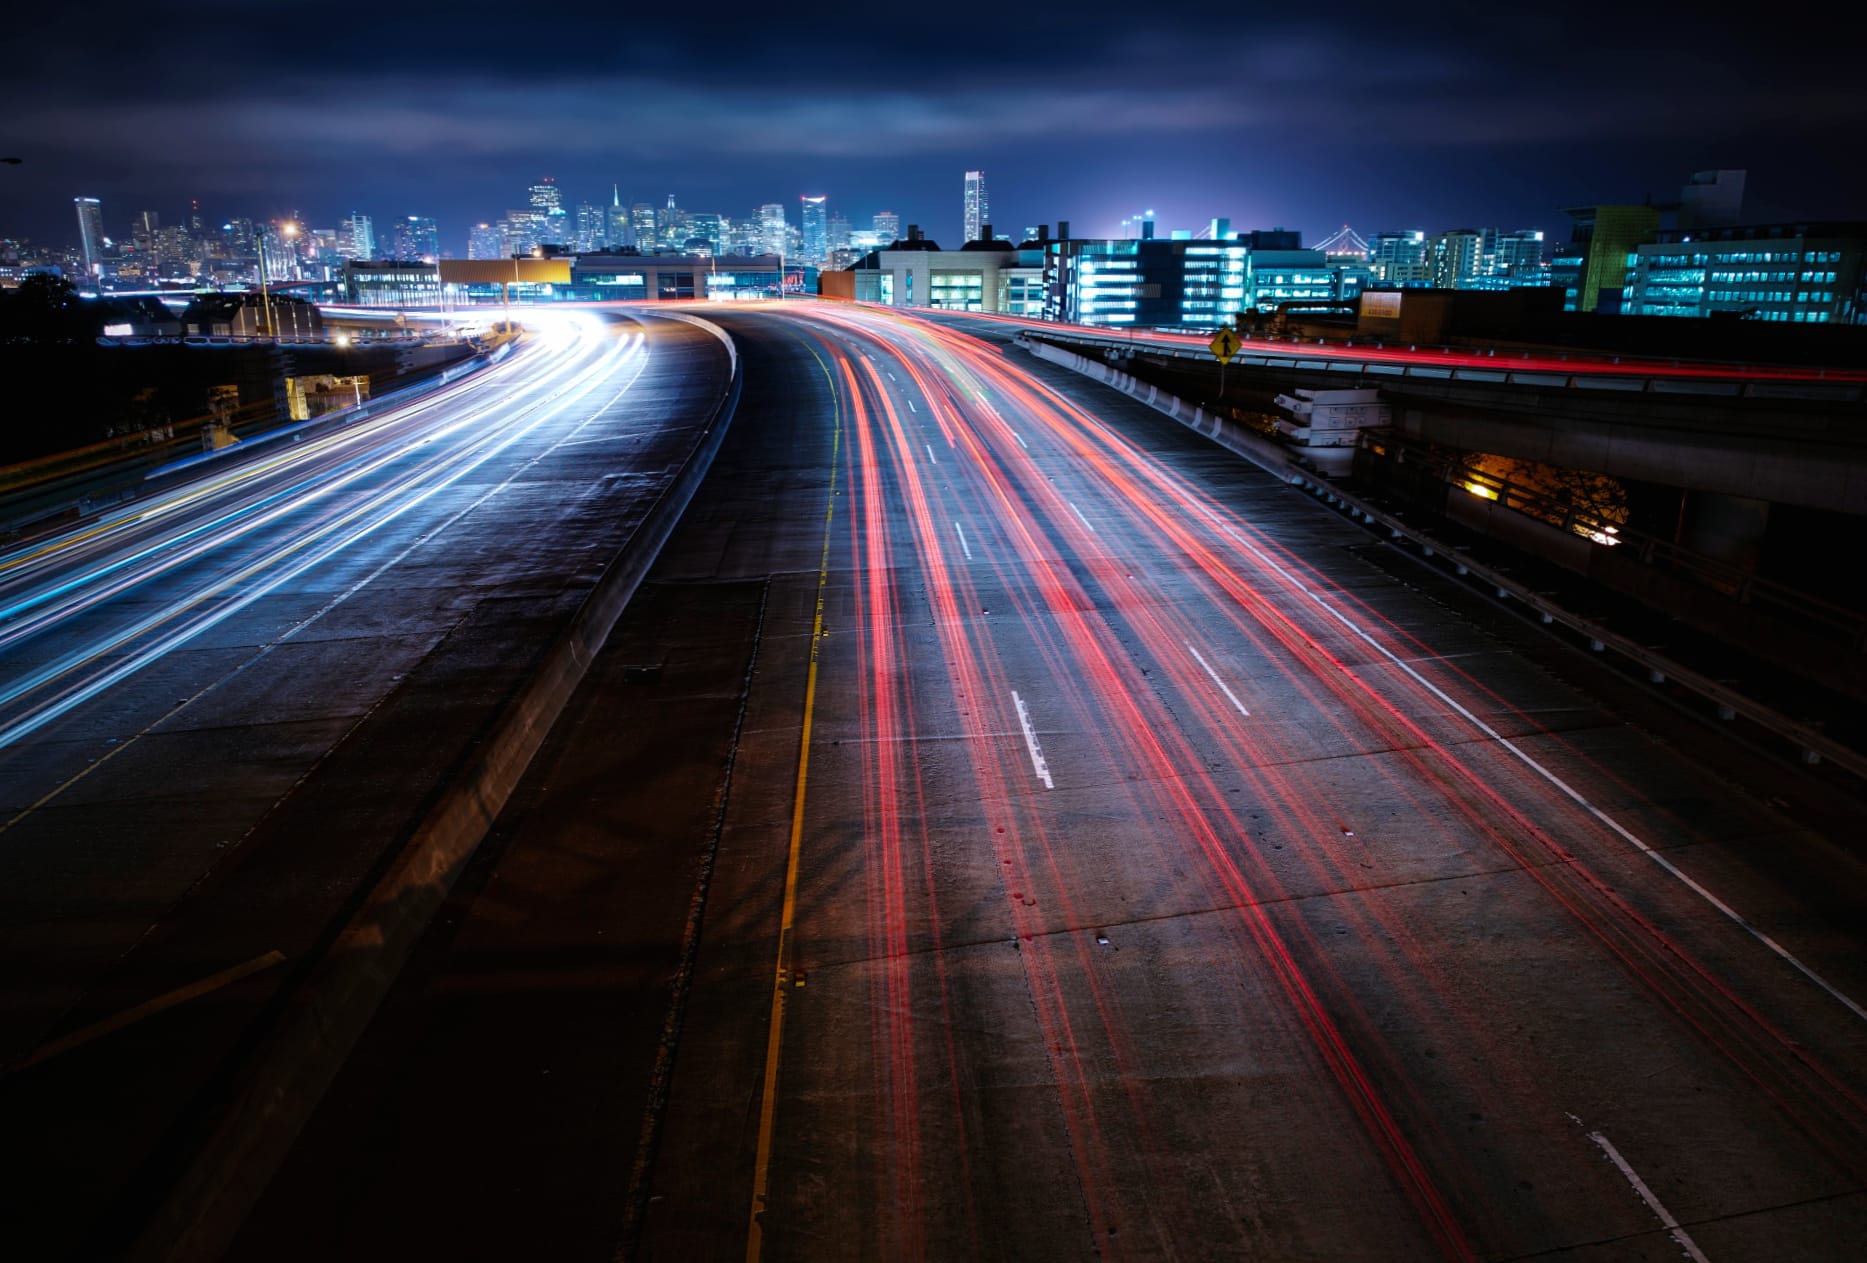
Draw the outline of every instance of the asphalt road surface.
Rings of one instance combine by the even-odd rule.
[[[226,453],[83,527],[0,554],[0,1057],[0,1255],[16,1259],[111,1256],[125,1249],[210,1125],[216,1095],[330,944],[333,932],[457,770],[697,442],[728,381],[728,357],[716,337],[685,323],[581,315],[542,319],[516,355],[420,399],[340,427],[312,426],[294,444]]]
[[[732,1259],[1854,1259],[1867,1239],[1867,968],[1856,800],[1809,826],[1759,793],[1783,774],[1723,775],[1683,737],[1577,686],[1569,654],[1388,555],[1372,537],[1139,405],[1035,362],[979,327],[805,304],[718,316],[742,347],[747,392],[711,480],[233,1252],[237,1258],[374,1257]]]

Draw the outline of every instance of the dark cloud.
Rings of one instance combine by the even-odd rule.
[[[1796,21],[1720,20],[1643,3],[1558,14],[1465,3],[1414,9],[1356,0],[1324,7],[1200,9],[1081,5],[996,8],[706,4],[692,14],[635,9],[576,28],[557,5],[530,21],[523,5],[301,7],[200,0],[187,6],[48,6],[15,18],[13,74],[0,87],[0,144],[28,159],[0,182],[0,230],[63,238],[72,194],[103,195],[112,220],[200,196],[213,214],[303,212],[319,223],[347,210],[436,214],[457,250],[467,221],[500,215],[538,174],[553,173],[573,200],[598,200],[613,180],[642,201],[676,191],[686,205],[734,212],[819,189],[857,220],[885,205],[952,237],[963,168],[986,167],[1002,227],[1070,217],[1082,231],[1109,231],[1121,215],[1151,205],[1170,223],[1192,226],[1214,214],[1323,232],[1348,218],[1364,229],[1484,223],[1557,228],[1560,205],[1668,194],[1694,168],[1748,166],[1755,198],[1792,214],[1867,215],[1867,177],[1833,147],[1867,121],[1848,46],[1822,6],[1797,8]]]

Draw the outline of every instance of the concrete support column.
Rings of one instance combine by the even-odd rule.
[[[1682,500],[1677,541],[1684,548],[1733,566],[1748,574],[1754,574],[1757,568],[1769,519],[1770,502],[1763,500],[1706,491],[1687,491]]]

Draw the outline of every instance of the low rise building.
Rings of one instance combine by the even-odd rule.
[[[1807,223],[1664,230],[1656,242],[1638,246],[1627,261],[1623,310],[1626,314],[1703,317],[1718,314],[1782,323],[1867,324],[1867,277],[1862,274],[1867,252],[1867,223]]]

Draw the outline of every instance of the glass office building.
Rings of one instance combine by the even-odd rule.
[[[1867,252],[1867,223],[1808,223],[1664,231],[1657,242],[1641,245],[1626,257],[1624,313],[1664,316],[1708,316],[1719,313],[1772,322],[1824,324],[1867,324],[1867,306],[1863,300],[1863,254]]]

